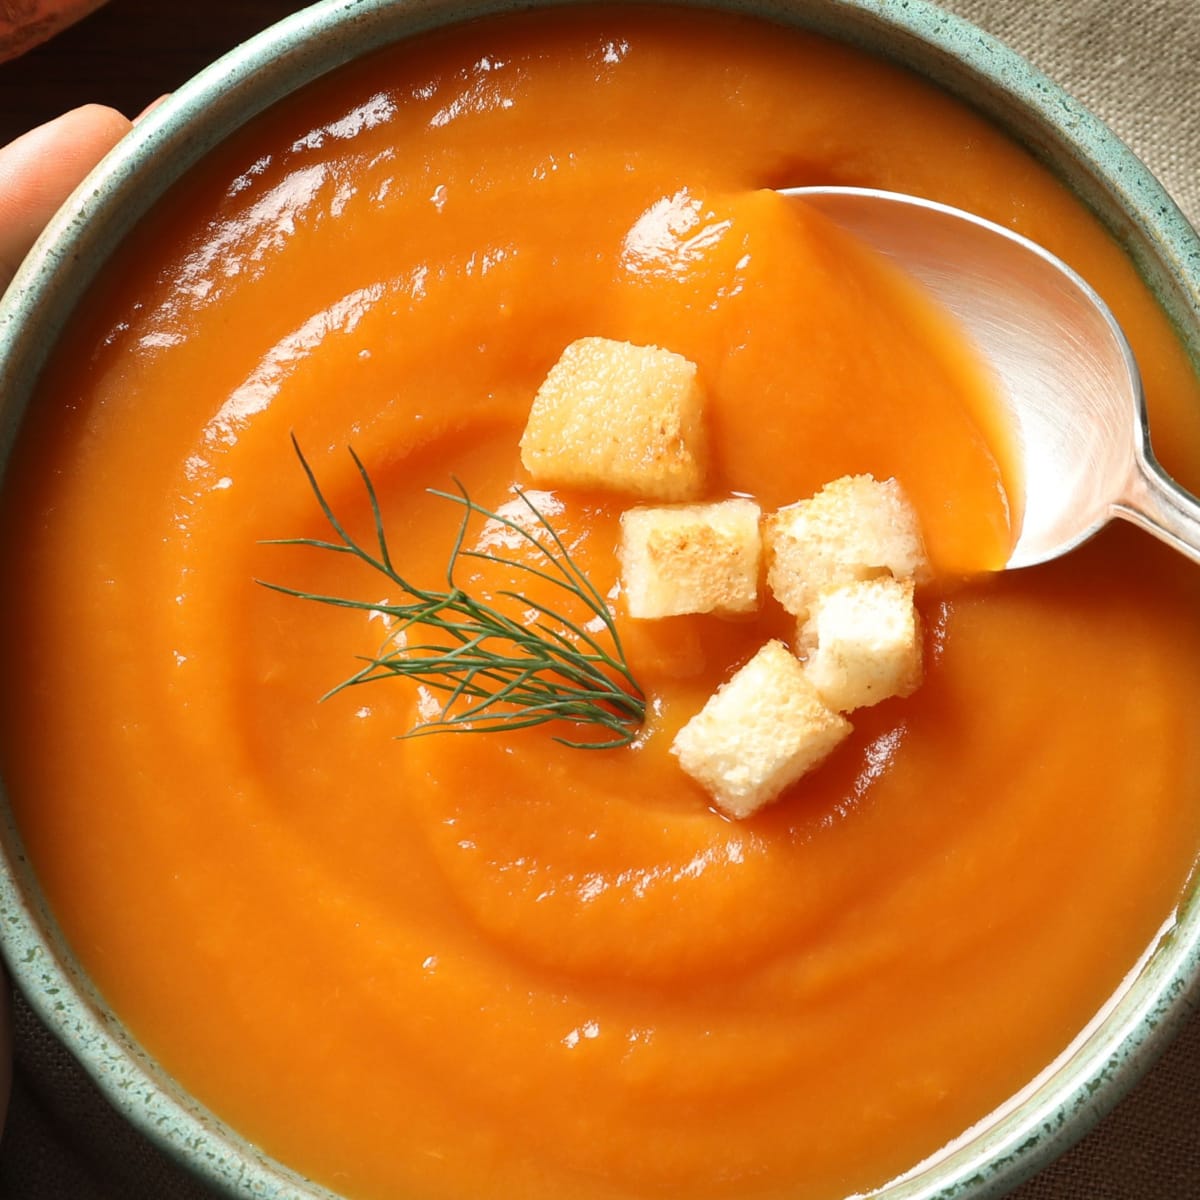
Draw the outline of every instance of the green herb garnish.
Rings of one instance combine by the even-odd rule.
[[[630,745],[645,717],[645,697],[629,669],[615,624],[605,600],[572,559],[557,532],[523,492],[516,493],[546,537],[541,539],[518,523],[476,504],[457,480],[458,494],[430,489],[430,494],[462,506],[463,516],[449,556],[445,590],[429,590],[412,585],[394,568],[375,489],[367,469],[352,448],[349,452],[362,479],[373,517],[377,550],[374,554],[349,534],[328,503],[294,436],[293,444],[319,506],[339,541],[310,538],[277,539],[267,544],[300,545],[356,557],[387,578],[409,599],[403,603],[367,601],[317,594],[259,580],[273,591],[322,604],[381,613],[395,622],[378,656],[361,659],[366,665],[327,693],[323,700],[347,688],[395,676],[408,678],[445,697],[438,716],[399,736],[407,738],[439,732],[506,732],[558,721],[599,727],[610,735],[602,740],[553,739],[561,744],[581,749],[608,749]],[[600,637],[555,609],[511,589],[497,594],[537,613],[540,619],[525,625],[459,587],[454,577],[462,558],[487,560],[537,578],[583,603],[604,629]],[[542,563],[536,566],[499,555],[464,548],[472,517],[497,522],[537,549]]]

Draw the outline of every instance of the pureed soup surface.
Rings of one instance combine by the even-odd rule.
[[[39,395],[7,486],[3,540],[4,602],[4,768],[23,834],[57,916],[106,998],[146,1046],[199,1098],[282,1160],[353,1197],[846,1197],[909,1170],[1013,1095],[1062,1051],[1116,989],[1179,903],[1198,845],[1200,762],[1188,718],[1200,705],[1200,573],[1141,535],[1114,530],[1060,564],[1004,577],[969,574],[1003,559],[1009,536],[1004,484],[968,363],[831,230],[762,189],[819,182],[874,185],[934,196],[1018,228],[1066,257],[1106,295],[1130,333],[1145,372],[1157,447],[1184,482],[1200,481],[1200,402],[1186,359],[1129,265],[1055,181],[978,118],[914,78],[843,48],[740,18],[635,10],[509,17],[423,38],[330,78],[259,121],[177,189],[92,295]],[[772,509],[848,471],[898,476],[918,506],[940,575],[922,594],[928,678],[915,696],[855,713],[855,733],[826,764],[752,821],[722,820],[667,753],[674,732],[766,635],[789,632],[778,613],[748,623],[689,617],[639,626],[615,607],[652,714],[637,747],[595,754],[555,746],[547,732],[394,740],[416,720],[416,696],[399,681],[316,699],[380,646],[381,622],[277,595],[254,579],[385,601],[383,584],[348,559],[261,540],[328,533],[288,440],[293,431],[336,509],[363,535],[370,517],[347,445],[370,467],[398,561],[414,580],[441,580],[458,512],[423,492],[457,478],[492,509],[525,483],[516,447],[534,390],[568,341],[591,333],[669,347],[695,360],[710,398],[713,497],[747,492]],[[612,588],[619,496],[534,492],[601,592]]]

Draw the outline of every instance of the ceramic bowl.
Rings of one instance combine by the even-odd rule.
[[[122,238],[173,181],[247,120],[314,78],[369,51],[426,29],[481,13],[528,6],[527,0],[326,0],[270,29],[206,70],[139,125],[66,205],[29,258],[0,306],[0,460],[7,460],[29,393],[74,302]],[[968,24],[921,0],[728,0],[725,6],[815,30],[909,66],[982,111],[1052,168],[1103,219],[1167,309],[1200,369],[1200,241],[1149,173],[1100,123],[1013,53]],[[187,1097],[124,1031],[82,974],[46,908],[10,818],[4,817],[2,835],[6,869],[0,884],[0,935],[9,969],[36,1012],[77,1056],[112,1103],[140,1130],[224,1195],[270,1200],[330,1197],[261,1153]],[[1125,990],[1042,1078],[938,1162],[879,1193],[891,1200],[983,1200],[1006,1192],[1089,1129],[1150,1062],[1195,998],[1200,952],[1200,900],[1193,893]]]

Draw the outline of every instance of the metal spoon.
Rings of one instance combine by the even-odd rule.
[[[1167,477],[1151,453],[1142,386],[1133,353],[1115,318],[1095,291],[1068,266],[1028,239],[966,212],[909,195],[858,188],[795,188],[782,191],[812,206],[866,244],[894,260],[963,325],[995,373],[1001,400],[1007,406],[1023,489],[1021,523],[1006,568],[1026,567],[1055,558],[1078,546],[1116,516],[1144,528],[1196,562],[1200,562],[1200,502]]]

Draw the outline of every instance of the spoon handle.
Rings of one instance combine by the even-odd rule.
[[[1138,454],[1137,468],[1122,500],[1113,505],[1115,513],[1154,535],[1195,562],[1200,563],[1200,501],[1173,481],[1150,454]]]

